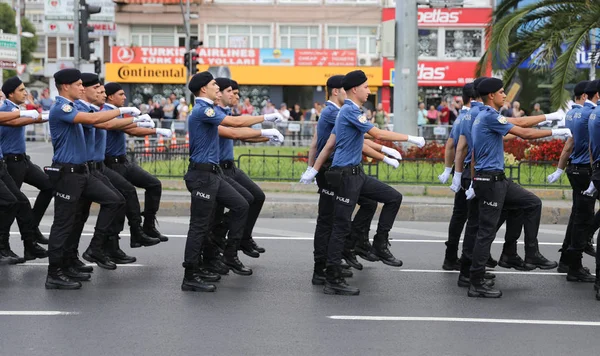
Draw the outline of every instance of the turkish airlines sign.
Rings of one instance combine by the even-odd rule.
[[[418,82],[418,86],[463,86],[467,83],[471,82],[476,78],[475,74],[477,63],[473,61],[469,62],[459,62],[455,61],[451,62],[433,61],[419,61],[416,69]],[[392,78],[401,75],[401,73],[395,73],[394,62],[385,58],[383,64],[383,84],[393,86]]]
[[[184,55],[186,51],[185,47],[131,47],[113,46],[111,49],[111,63],[136,64],[183,64],[184,60]],[[229,49],[221,48],[198,48],[196,51],[198,56],[197,60],[200,65],[218,66],[235,65],[258,65],[259,51],[255,49],[245,49],[233,48]]]
[[[452,9],[442,9],[418,8],[418,27],[425,27],[484,27],[490,22],[492,13],[492,8],[474,8]],[[382,21],[389,21],[395,19],[395,8],[385,8],[382,12]]]

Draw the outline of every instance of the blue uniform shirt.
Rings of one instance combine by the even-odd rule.
[[[223,120],[225,116],[222,112],[215,110],[213,102],[209,99],[205,98],[197,98],[192,112],[188,117],[188,126],[190,142],[190,160],[195,163],[206,163],[219,164],[218,126]]]
[[[92,160],[97,162],[104,161],[105,157],[106,146],[107,130],[98,128],[95,128],[95,143],[94,152],[92,156]],[[91,105],[91,109],[95,112],[101,111],[97,106]]]
[[[472,130],[472,126],[474,121],[484,106],[481,102],[471,101],[471,108],[465,115],[461,121],[460,128],[460,136],[465,136],[467,143],[468,148],[464,163],[467,164],[471,162],[472,151],[473,147]]]
[[[458,116],[455,120],[449,135],[453,140],[454,148],[456,149],[460,135],[460,124],[466,113],[471,109],[467,107],[463,107],[460,111]]]
[[[514,125],[508,122],[506,118],[497,111],[491,107],[485,106],[474,120],[472,127],[472,133],[475,156],[475,171],[504,171],[504,151],[503,138],[510,130]]]
[[[219,157],[220,162],[229,161],[234,161],[234,149],[233,151],[234,144],[233,140],[227,138],[219,137]],[[217,105],[214,109],[225,116],[231,116],[231,109],[228,107],[224,108]]]
[[[573,136],[574,144],[572,153],[569,158],[570,158],[572,164],[590,164],[589,143],[589,129],[588,120],[593,115],[589,110],[584,118],[582,111],[582,107],[580,105],[574,104],[571,110],[568,111],[565,120],[565,126],[571,130]]]
[[[92,125],[86,125],[82,124],[84,132],[84,136],[86,143],[86,150],[87,160],[91,161],[93,156],[95,145],[95,127]],[[81,100],[75,101],[75,106],[79,112],[93,112],[90,106],[85,102]]]
[[[26,152],[25,135],[25,126],[18,127],[0,126],[0,159],[5,154],[23,154]],[[20,111],[19,106],[7,99],[6,99],[0,108],[0,112],[5,112]]]
[[[359,165],[362,159],[362,150],[364,142],[364,134],[374,127],[367,119],[366,116],[359,107],[359,106],[350,100],[346,99],[337,117],[335,126],[336,142],[335,149],[336,153],[333,159],[332,166],[335,167],[354,166]]]
[[[317,124],[317,149],[315,158],[317,158],[320,153],[325,146],[330,136],[335,125],[335,121],[340,109],[336,104],[331,101],[328,101],[325,107],[322,111]]]
[[[588,130],[590,142],[589,143],[591,149],[592,157],[594,163],[600,160],[600,109],[597,107],[593,108],[593,112],[589,115]],[[591,102],[586,101],[582,109],[580,109],[582,118],[589,110],[588,108],[586,111],[586,104],[588,107],[592,107]]]
[[[106,137],[105,146],[106,144],[105,156],[121,156],[126,154],[126,135],[123,131],[115,130],[111,130],[107,132]],[[105,104],[102,109],[102,111],[113,110],[117,108],[109,104]],[[123,118],[120,116],[116,118]]]
[[[57,96],[55,102],[52,106],[49,112],[49,125],[54,151],[53,162],[61,163],[82,164],[87,161],[86,148],[86,144],[82,125],[73,122],[78,111],[74,103],[63,97]]]

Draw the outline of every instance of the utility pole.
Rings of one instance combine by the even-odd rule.
[[[81,57],[80,46],[80,38],[79,34],[80,30],[79,26],[80,22],[79,18],[80,14],[80,4],[79,0],[74,0],[74,36],[73,40],[74,46],[74,65],[76,69],[80,69],[80,61]]]
[[[21,15],[21,0],[17,0],[16,3],[15,8],[16,14],[15,18],[15,22],[17,33],[17,44],[16,48],[17,54],[17,63],[16,61],[17,66],[21,65],[22,58],[21,53],[21,38],[22,34]]]
[[[412,135],[417,135],[417,95],[418,91],[417,76],[418,43],[417,0],[397,0],[396,3],[396,53],[393,104],[393,117],[394,131]]]
[[[190,0],[180,0],[180,5],[183,17],[186,34],[185,41],[185,48],[187,53],[189,50],[189,60],[187,64],[187,72],[188,80],[186,80],[186,85],[189,81],[190,76],[191,77],[193,63],[192,59],[191,42],[190,6]],[[187,103],[193,102],[192,94],[189,90],[187,85],[185,86],[186,98]],[[186,7],[184,12],[182,1],[186,1]]]

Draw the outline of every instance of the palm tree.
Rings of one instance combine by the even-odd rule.
[[[550,74],[552,79],[551,96],[551,103],[554,108],[564,106],[570,95],[564,88],[575,77],[577,52],[584,46],[590,47],[591,31],[600,27],[600,0],[540,0],[535,3],[518,8],[519,0],[504,0],[498,6],[486,31],[486,36],[489,46],[479,62],[477,71],[480,76],[491,63],[493,69],[507,68],[504,75],[504,80],[507,84],[512,79],[520,65],[532,56],[535,60],[530,63],[530,70]],[[516,53],[516,58],[510,61],[510,53]]]

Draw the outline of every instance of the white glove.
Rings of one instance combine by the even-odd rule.
[[[302,175],[300,182],[304,184],[311,184],[318,173],[319,172],[312,167],[308,167],[307,169]]]
[[[402,159],[400,152],[392,148],[386,146],[382,146],[381,152],[393,158],[400,160]]]
[[[408,140],[406,141],[414,144],[421,148],[425,145],[425,140],[423,137],[419,137],[408,135]]]
[[[452,184],[450,185],[450,189],[454,192],[456,193],[460,191],[461,187],[462,172],[457,172],[455,171],[452,181]]]
[[[152,121],[144,121],[138,122],[136,123],[137,127],[146,128],[155,128],[155,124],[154,121],[150,120]]]
[[[583,191],[583,194],[589,196],[593,196],[597,190],[596,189],[594,184],[592,183],[594,182],[590,182],[590,184],[587,190]]]
[[[556,168],[558,169],[547,177],[547,181],[551,184],[555,182],[561,177],[564,172],[562,169],[558,168]]]
[[[552,129],[552,136],[560,136],[567,137],[572,137],[572,133],[571,133],[570,129],[566,128],[561,128],[563,129]]]
[[[129,114],[133,116],[139,116],[141,113],[139,109],[134,107],[120,107],[122,108],[118,108],[122,116],[124,114]]]
[[[450,167],[445,167],[444,172],[438,176],[440,183],[445,184],[449,178],[452,168]]]
[[[172,136],[172,131],[169,129],[160,128],[156,128],[156,134],[158,134],[166,137],[169,138]]]
[[[21,111],[20,112],[20,117],[24,117],[31,118],[35,120],[40,116],[39,112],[36,110],[23,110]]]
[[[469,188],[465,193],[467,201],[473,199],[476,195],[473,188],[473,184],[472,182]]]
[[[283,121],[283,117],[280,113],[276,112],[277,113],[265,114],[264,117],[264,121],[273,122],[279,122]]]
[[[560,121],[565,118],[565,113],[563,112],[552,112],[554,113],[546,114],[544,115],[547,123],[551,124],[555,121]]]
[[[399,161],[393,158],[389,158],[391,157],[384,156],[383,161],[385,163],[393,167],[394,169],[398,167],[399,165]]]
[[[49,121],[49,113],[42,113],[41,118],[42,121],[45,122]]]
[[[143,122],[147,122],[152,121],[152,119],[148,114],[144,114],[134,118],[133,121],[134,123]]]

